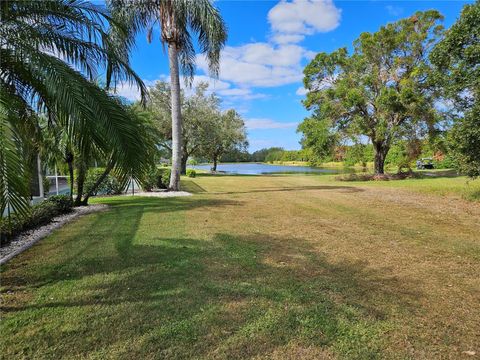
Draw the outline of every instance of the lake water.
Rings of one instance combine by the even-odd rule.
[[[320,168],[316,167],[300,166],[274,165],[259,163],[222,163],[217,166],[217,171],[229,174],[242,174],[249,175],[272,174],[304,173],[330,173],[332,174],[340,172],[335,169]],[[203,165],[188,166],[190,168],[198,170],[198,169],[210,171],[212,164],[201,164]]]

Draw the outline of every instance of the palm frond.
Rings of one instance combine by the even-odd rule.
[[[211,74],[217,77],[220,63],[220,54],[227,40],[227,27],[218,10],[210,0],[158,0],[154,1],[134,0],[109,0],[108,5],[112,12],[119,18],[128,19],[130,31],[128,38],[130,48],[134,41],[134,36],[145,29],[150,29],[155,22],[159,24],[163,42],[175,42],[179,49],[180,63],[183,74],[190,79],[194,74],[195,68],[195,51],[192,38],[193,33],[197,35],[201,53],[205,53]]]
[[[12,122],[14,115],[9,107],[12,106],[7,101],[11,99],[2,88],[1,90],[0,105],[0,214],[3,214],[6,209],[8,213],[15,212],[22,214],[27,214],[29,210],[29,193],[28,178],[23,159],[21,147],[19,139],[12,126]]]

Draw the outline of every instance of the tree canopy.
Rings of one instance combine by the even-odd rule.
[[[216,163],[222,155],[234,150],[243,150],[246,145],[246,135],[245,126],[239,114],[232,109],[222,113],[220,106],[220,98],[213,92],[209,91],[207,83],[201,82],[194,88],[192,93],[187,94],[182,90],[181,97],[181,107],[183,116],[182,127],[182,173],[185,174],[188,157],[206,158]],[[149,99],[147,103],[147,110],[159,132],[158,144],[171,151],[172,130],[171,113],[171,100],[170,83],[159,81],[149,91]]]
[[[465,6],[458,21],[445,33],[445,37],[436,45],[430,56],[431,60],[435,67],[431,77],[431,82],[436,86],[443,101],[448,103],[448,108],[453,108],[449,115],[454,119],[454,126],[451,133],[450,142],[450,147],[456,159],[459,169],[472,177],[480,177],[480,0],[473,4]]]
[[[354,51],[350,55],[345,47],[330,53],[319,53],[304,70],[304,84],[308,92],[304,105],[309,109],[314,111],[312,117],[307,119],[298,127],[303,134],[303,144],[308,147],[317,146],[319,151],[335,142],[335,136],[361,139],[366,136],[372,143],[375,151],[375,173],[383,175],[385,158],[394,140],[420,135],[432,128],[438,119],[434,106],[433,92],[428,85],[427,76],[430,69],[428,55],[432,47],[438,42],[443,30],[440,22],[443,18],[437,11],[432,10],[424,12],[417,12],[412,16],[384,26],[374,33],[362,33],[354,43]]]
[[[205,133],[205,137],[200,150],[202,155],[213,162],[212,170],[216,172],[218,161],[223,155],[234,150],[245,150],[248,145],[245,124],[240,115],[234,109],[230,109],[223,112],[217,112],[214,116],[209,119],[208,125],[208,129]]]

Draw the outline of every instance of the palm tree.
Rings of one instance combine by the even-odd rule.
[[[27,142],[39,133],[39,115],[47,117],[49,126],[61,128],[81,153],[93,147],[96,151],[114,156],[117,163],[128,169],[143,167],[148,159],[142,159],[140,155],[145,153],[145,145],[137,140],[139,125],[132,121],[124,105],[107,92],[96,85],[94,81],[100,71],[107,70],[107,83],[125,81],[136,85],[145,98],[146,89],[140,78],[131,70],[125,52],[115,46],[116,42],[111,33],[128,35],[128,31],[123,24],[111,17],[106,8],[78,0],[61,0],[39,1],[10,0],[0,2],[0,204],[0,213],[6,208],[25,213],[28,209],[28,169],[23,152]]]
[[[226,42],[227,36],[226,26],[217,8],[213,5],[211,0],[157,0],[153,1],[137,0],[110,0],[111,11],[121,18],[128,19],[131,25],[130,41],[137,32],[147,28],[147,39],[151,41],[154,26],[159,25],[162,43],[168,45],[168,51],[171,85],[172,146],[172,167],[169,190],[179,191],[182,155],[182,129],[180,81],[179,77],[181,69],[187,80],[193,78],[195,67],[195,50],[193,45],[191,32],[198,36],[198,41],[201,52],[205,53],[211,74],[217,77],[219,69],[220,52]]]

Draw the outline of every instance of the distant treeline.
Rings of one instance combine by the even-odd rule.
[[[244,151],[233,151],[226,154],[221,159],[222,162],[264,162],[268,163],[281,162],[304,162],[312,166],[320,166],[328,163],[335,162],[342,163],[346,166],[362,166],[366,167],[374,161],[374,150],[372,144],[356,144],[352,145],[346,145],[336,146],[329,155],[321,158],[317,157],[311,149],[293,150],[286,150],[280,147],[265,148],[251,153]],[[422,158],[432,158],[436,168],[449,168],[453,167],[453,161],[445,149],[439,143],[431,144],[427,141],[410,142],[404,141],[393,145],[385,161],[386,165],[402,170],[409,169],[415,166],[415,160]],[[196,159],[200,161],[203,159]]]

